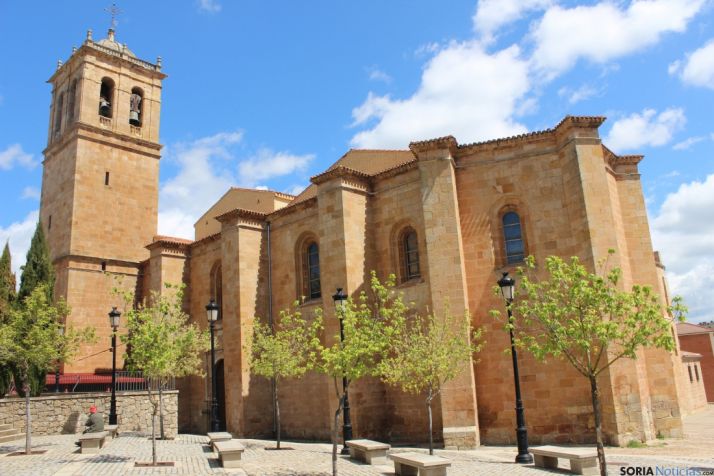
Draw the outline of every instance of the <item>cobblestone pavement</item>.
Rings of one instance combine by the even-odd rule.
[[[151,458],[151,441],[146,436],[124,432],[120,437],[109,441],[98,455],[80,455],[74,443],[76,435],[33,437],[33,450],[46,450],[43,454],[28,456],[10,456],[9,454],[23,449],[24,438],[0,445],[0,475],[27,476],[57,475],[61,476],[179,474],[183,475],[232,474],[256,476],[331,475],[331,445],[322,443],[287,442],[283,445],[293,449],[280,451],[270,450],[275,445],[272,441],[244,439],[240,441],[246,446],[241,469],[223,469],[214,453],[208,448],[206,435],[181,435],[175,440],[157,442],[158,460],[175,462],[173,467],[151,468],[135,467],[135,462],[149,462]],[[714,447],[710,438],[714,437],[714,404],[709,409],[687,420],[685,428],[686,439],[657,441],[646,448],[607,448],[610,475],[620,475],[620,466],[669,468],[669,472],[661,474],[694,476],[694,473],[681,472],[686,468],[704,468],[714,470]],[[455,451],[437,450],[437,454],[452,460],[449,476],[520,475],[568,474],[567,471],[552,471],[513,464],[516,451],[515,447],[498,447],[488,446],[469,451]],[[340,456],[338,467],[341,476],[388,476],[394,474],[393,466],[367,466]],[[395,448],[393,452],[416,451],[408,448]],[[560,460],[561,467],[568,468],[568,461]],[[680,473],[672,472],[677,467]]]

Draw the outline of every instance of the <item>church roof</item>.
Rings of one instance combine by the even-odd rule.
[[[95,43],[100,46],[134,58],[137,58],[135,54],[125,46],[127,45],[118,43],[115,39],[115,33],[113,29],[109,29],[108,33],[108,37]]]
[[[709,328],[685,322],[683,323],[677,323],[677,331],[678,335],[702,334],[707,333],[714,333],[714,329]]]

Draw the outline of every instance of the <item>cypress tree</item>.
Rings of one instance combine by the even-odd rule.
[[[15,275],[12,271],[11,259],[11,255],[9,247],[9,243],[6,243],[1,257],[0,258],[0,312],[12,303],[15,297],[16,291],[16,280]]]
[[[18,298],[22,302],[36,287],[42,284],[47,284],[48,300],[52,300],[54,284],[54,270],[50,258],[50,251],[40,222],[38,223],[27,254],[26,264],[22,268],[21,280]]]

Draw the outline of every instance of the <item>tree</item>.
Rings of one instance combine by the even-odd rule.
[[[49,248],[41,224],[38,222],[27,254],[26,263],[22,268],[20,287],[18,295],[18,299],[21,301],[31,294],[34,289],[42,284],[46,284],[45,290],[48,296],[48,301],[52,300],[54,284],[54,269],[51,261]]]
[[[472,362],[473,354],[480,351],[481,329],[474,330],[470,322],[470,317],[468,313],[460,319],[454,318],[446,308],[443,318],[432,313],[425,316],[417,315],[407,321],[399,320],[405,325],[401,331],[396,333],[390,351],[380,364],[380,372],[385,383],[399,386],[405,392],[424,396],[428,414],[429,453],[433,455],[432,402],[440,393],[445,383],[453,379]]]
[[[310,323],[305,320],[297,308],[299,303],[295,302],[296,311],[285,310],[281,311],[278,323],[272,328],[256,319],[254,326],[254,331],[250,354],[250,365],[253,373],[274,380],[273,401],[276,414],[276,439],[277,449],[280,449],[281,439],[280,410],[278,398],[278,391],[280,380],[287,378],[298,378],[314,367],[316,359],[316,352],[319,347],[319,333],[322,328],[322,321],[321,316],[316,316]]]
[[[538,360],[545,361],[547,357],[564,359],[589,380],[596,433],[598,457],[601,475],[607,475],[601,424],[600,394],[597,377],[621,358],[636,358],[639,348],[651,347],[673,351],[675,344],[671,333],[672,320],[669,316],[682,320],[686,310],[680,298],[675,298],[670,306],[663,308],[658,297],[649,286],[634,285],[630,291],[622,290],[620,284],[622,273],[618,267],[606,272],[606,260],[599,261],[597,273],[590,273],[576,256],[567,261],[555,256],[546,257],[545,267],[549,278],[539,280],[528,276],[536,267],[533,256],[526,258],[526,267],[519,269],[521,297],[511,306],[518,318],[519,326],[515,326],[515,318],[506,324],[517,334],[516,344],[533,354]],[[495,316],[499,311],[491,311]]]
[[[201,375],[201,354],[207,351],[209,347],[208,333],[199,329],[197,325],[189,322],[189,317],[182,309],[183,286],[178,287],[166,284],[167,294],[152,293],[151,304],[133,308],[134,298],[130,293],[123,294],[128,309],[126,313],[128,334],[120,337],[130,350],[125,356],[128,369],[134,371],[142,371],[144,376],[160,390],[165,387],[169,379],[193,375]],[[147,387],[148,398],[152,406],[152,465],[157,466],[156,439],[156,419],[161,403],[150,383]]]
[[[16,291],[16,280],[15,275],[12,271],[11,255],[9,247],[9,243],[6,243],[1,257],[0,258],[0,324],[2,321],[2,316],[9,312],[9,307],[15,299]]]
[[[400,327],[399,321],[404,318],[408,309],[401,296],[394,291],[394,275],[383,285],[372,271],[371,286],[372,298],[363,291],[356,302],[350,298],[346,301],[342,309],[336,311],[342,322],[343,339],[339,334],[333,337],[331,345],[320,345],[318,352],[319,359],[318,370],[333,379],[338,405],[334,417],[334,424],[332,432],[332,462],[333,476],[337,476],[337,447],[339,420],[344,407],[345,395],[353,381],[369,376],[379,377],[378,363],[388,348],[391,340]],[[339,384],[340,379],[343,383],[343,389]],[[318,309],[318,316],[322,312]]]
[[[21,384],[25,399],[26,409],[26,455],[31,453],[30,374],[36,369],[44,369],[49,367],[51,363],[61,357],[67,360],[75,353],[80,342],[91,338],[92,331],[77,332],[72,329],[65,330],[64,338],[59,336],[59,329],[70,312],[69,307],[61,300],[55,304],[48,300],[47,284],[41,284],[21,303],[11,311],[9,321],[0,334],[0,359],[5,354],[10,355],[7,359],[12,366],[16,377]]]

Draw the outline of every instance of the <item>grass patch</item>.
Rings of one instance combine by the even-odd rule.
[[[643,448],[647,447],[647,444],[642,442],[638,440],[631,440],[626,444],[627,448]]]

